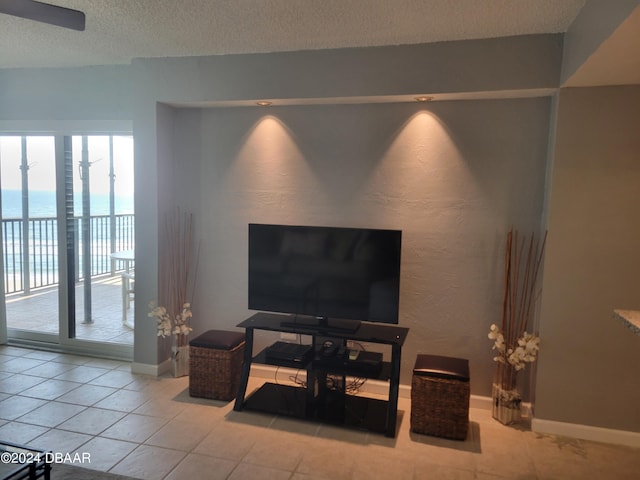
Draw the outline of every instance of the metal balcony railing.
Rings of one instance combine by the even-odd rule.
[[[26,239],[22,219],[2,219],[2,230],[5,294],[24,292],[27,295],[31,289],[56,285],[58,281],[58,229],[57,219],[49,217],[45,218],[29,218],[28,223],[28,230]],[[134,214],[119,214],[114,216],[104,215],[90,217],[90,252],[91,277],[114,272],[110,254],[117,251],[134,249]],[[76,280],[81,280],[85,259],[82,253],[84,241],[81,237],[83,217],[74,217],[74,225],[76,234],[75,249]],[[116,269],[122,268],[116,265]]]

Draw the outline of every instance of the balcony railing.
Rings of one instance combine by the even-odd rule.
[[[2,232],[4,271],[5,294],[24,292],[29,293],[31,289],[56,285],[58,281],[58,240],[57,219],[49,217],[45,218],[29,218],[28,223],[28,231],[25,233],[23,219],[2,219]],[[119,214],[114,216],[106,215],[89,217],[91,277],[114,272],[110,254],[117,251],[134,249],[134,214]],[[74,217],[74,225],[76,234],[75,249],[76,280],[82,279],[83,266],[85,259],[83,255],[83,240],[81,236],[83,217]]]

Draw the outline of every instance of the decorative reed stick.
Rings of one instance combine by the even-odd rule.
[[[518,345],[518,340],[522,338],[528,329],[534,305],[540,294],[537,283],[547,236],[546,231],[542,243],[535,239],[532,233],[529,239],[528,248],[525,247],[525,238],[520,238],[517,230],[510,229],[507,236],[505,255],[504,286],[501,325],[500,329],[504,338],[505,345],[504,354],[504,362],[499,362],[496,371],[496,381],[504,390],[513,390],[516,385],[517,368],[509,362],[509,354],[515,350]]]

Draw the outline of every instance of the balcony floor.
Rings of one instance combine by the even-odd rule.
[[[83,323],[84,315],[84,293],[83,282],[79,282],[76,287],[76,338],[86,340],[133,345],[133,329],[129,326],[123,325],[122,310],[122,287],[120,274],[113,276],[105,276],[92,279],[92,323]],[[57,334],[59,329],[58,324],[58,287],[50,287],[31,291],[29,295],[18,294],[6,295],[7,328],[44,333]],[[132,323],[134,305],[132,301],[127,312],[127,320]]]

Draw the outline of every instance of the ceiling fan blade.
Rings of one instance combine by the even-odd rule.
[[[54,5],[39,2],[32,0],[0,0],[0,13],[3,13],[40,22],[46,23],[62,27],[81,31],[85,31],[85,14],[80,11]]]

